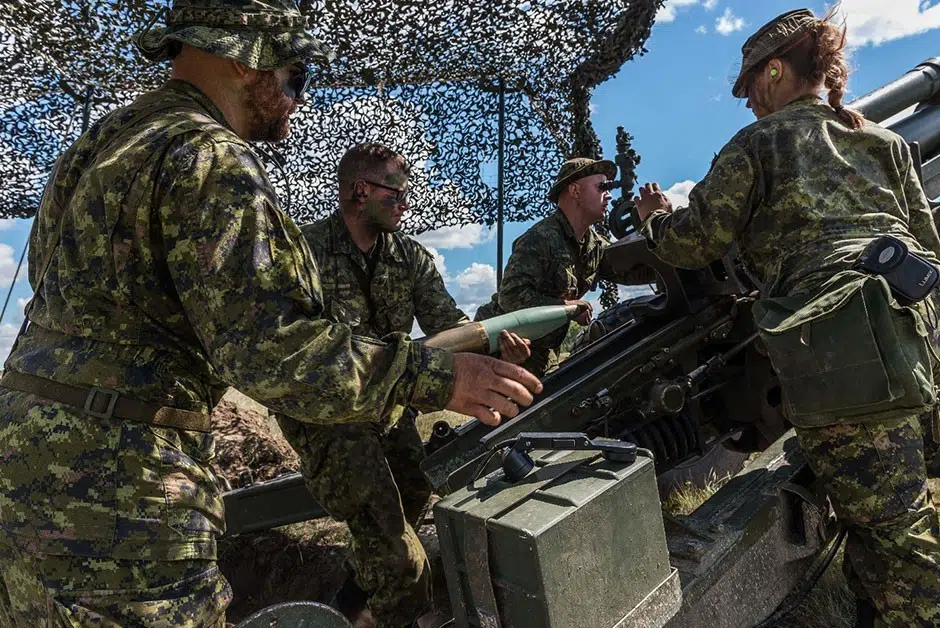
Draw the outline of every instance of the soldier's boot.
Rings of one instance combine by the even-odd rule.
[[[877,612],[874,606],[869,600],[861,598],[856,598],[856,618],[854,628],[875,628],[877,616]]]

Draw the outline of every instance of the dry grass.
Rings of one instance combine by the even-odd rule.
[[[704,487],[698,487],[688,481],[668,494],[662,505],[664,513],[673,516],[690,514],[715,493],[732,478],[729,474],[719,477],[713,474],[706,481]]]

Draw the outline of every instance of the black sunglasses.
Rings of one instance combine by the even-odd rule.
[[[362,180],[369,184],[395,193],[394,200],[399,203],[403,203],[407,201],[409,190],[396,188],[366,179]]]
[[[291,72],[284,89],[285,94],[291,98],[303,100],[311,84],[313,75],[309,67],[302,63],[298,62],[291,67]]]

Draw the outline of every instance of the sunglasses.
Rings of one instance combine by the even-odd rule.
[[[303,101],[312,81],[313,74],[308,66],[298,62],[291,67],[291,72],[284,88],[284,92],[288,97]]]
[[[407,202],[407,198],[409,193],[409,189],[400,189],[366,179],[362,180],[368,184],[396,193],[388,198],[393,200],[397,203],[403,203]]]

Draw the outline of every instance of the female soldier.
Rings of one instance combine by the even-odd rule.
[[[859,253],[876,235],[891,234],[906,243],[910,250],[936,263],[940,254],[940,240],[905,141],[841,105],[848,73],[843,53],[845,30],[803,8],[778,16],[744,43],[742,68],[732,90],[735,97],[744,98],[758,120],[737,133],[716,157],[708,174],[690,193],[688,207],[673,210],[657,184],[645,184],[636,200],[645,235],[658,257],[678,267],[699,268],[723,256],[736,241],[742,260],[763,284],[762,298],[754,307],[755,321],[782,385],[785,407],[809,464],[827,491],[839,517],[849,529],[845,569],[859,602],[858,626],[874,625],[876,617],[886,626],[940,626],[940,525],[927,488],[920,414],[935,403],[935,395],[921,302],[906,307],[893,297],[885,278],[854,270]],[[825,87],[828,104],[817,96]]]

